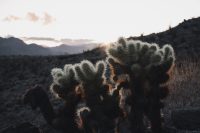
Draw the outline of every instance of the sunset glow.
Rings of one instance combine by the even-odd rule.
[[[132,36],[138,36],[141,34],[147,34],[154,33],[166,30],[170,26],[175,26],[184,20],[182,19],[189,19],[193,17],[198,17],[200,14],[200,0],[128,0],[0,0],[0,36],[12,35],[23,39],[29,37],[52,38],[56,40],[69,39],[87,39],[99,42],[105,42],[114,41],[121,36],[127,37]],[[52,46],[60,44],[62,41],[47,40],[43,39],[44,40],[24,39],[28,42],[35,42],[39,41],[40,44],[44,44],[50,41],[47,46]]]

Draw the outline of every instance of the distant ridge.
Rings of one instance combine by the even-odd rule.
[[[178,24],[177,26],[172,28],[170,26],[169,29],[163,32],[157,33],[153,33],[149,35],[137,37],[129,37],[128,39],[140,40],[143,41],[151,43],[156,43],[160,45],[161,46],[165,44],[170,44],[174,47],[176,54],[177,58],[181,58],[194,57],[199,58],[200,56],[200,17],[196,18],[193,18],[188,20],[184,20],[183,22]]]
[[[63,55],[79,53],[83,52],[85,50],[92,49],[98,45],[96,44],[85,44],[77,45],[73,46],[64,44],[54,47],[44,47],[40,45],[36,44],[26,44],[25,42],[18,38],[13,37],[5,38],[0,37],[0,55],[29,55],[34,56],[39,55],[43,56],[52,55]]]

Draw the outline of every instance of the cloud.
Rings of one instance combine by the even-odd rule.
[[[17,16],[13,15],[10,15],[6,17],[2,20],[4,21],[8,21],[8,22],[20,20],[21,18]]]
[[[46,12],[42,14],[44,15],[40,16],[37,14],[33,12],[28,12],[25,17],[20,17],[15,15],[11,15],[7,16],[3,19],[3,21],[12,22],[12,21],[25,20],[32,22],[40,22],[44,25],[46,25],[50,24],[56,20],[54,17],[47,13]]]
[[[81,44],[88,44],[93,42],[93,40],[87,39],[69,39],[65,38],[67,39],[60,39],[60,42],[64,44],[76,45]]]
[[[39,41],[48,41],[59,42],[61,42],[53,38],[47,37],[23,37],[20,39],[22,39],[26,41],[32,40]]]
[[[40,17],[36,15],[36,14],[32,12],[28,12],[26,16],[26,17],[29,21],[36,22],[40,19]]]
[[[52,16],[45,12],[44,15],[44,19],[42,20],[44,20],[43,24],[46,25],[47,25],[53,22],[54,20],[55,22],[55,18],[52,17]]]
[[[34,42],[38,42],[49,43],[49,42],[57,44],[63,44],[72,45],[76,45],[89,44],[94,43],[94,41],[89,39],[67,39],[69,38],[58,39],[47,37],[21,37],[22,40],[27,41]]]

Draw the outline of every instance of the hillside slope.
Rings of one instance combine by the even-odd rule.
[[[127,39],[130,39],[140,40],[151,43],[156,43],[160,45],[161,46],[165,44],[170,44],[174,47],[176,54],[176,56],[179,58],[192,57],[200,57],[200,17],[196,18],[190,19],[189,20],[185,20],[181,23],[174,27],[173,28],[169,27],[169,29],[163,32],[150,34],[151,35],[136,37],[131,37]]]

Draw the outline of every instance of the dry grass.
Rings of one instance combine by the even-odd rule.
[[[196,60],[186,59],[188,60],[180,61],[176,62],[176,64],[174,69],[170,80],[168,84],[169,84],[170,94],[165,100],[165,105],[166,105],[163,111],[165,118],[165,124],[170,126],[171,125],[172,126],[173,124],[170,117],[172,115],[170,115],[172,110],[186,108],[193,108],[200,107],[200,60]],[[190,131],[178,130],[177,133],[200,133],[200,131]]]
[[[200,61],[194,60],[188,60],[190,59],[178,62],[177,62],[172,75],[171,79],[169,83],[170,93],[169,97],[166,100],[166,109],[171,110],[171,109],[182,108],[197,107],[199,106],[200,108]]]

